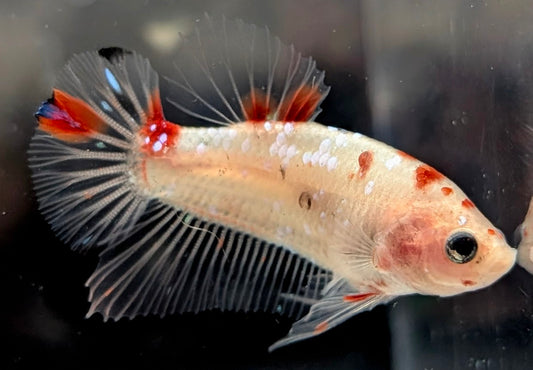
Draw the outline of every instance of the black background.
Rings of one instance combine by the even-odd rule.
[[[406,297],[362,315],[321,336],[269,354],[265,348],[288,331],[291,322],[273,315],[211,312],[200,314],[103,323],[100,317],[84,318],[88,307],[85,281],[96,265],[96,256],[74,254],[56,238],[37,210],[26,161],[26,149],[36,124],[32,116],[41,101],[49,97],[55,75],[72,53],[119,45],[143,53],[160,74],[172,76],[172,60],[179,57],[177,32],[185,32],[204,12],[269,27],[274,34],[317,60],[319,67],[327,71],[326,83],[333,87],[317,121],[371,135],[428,162],[457,182],[482,210],[511,240],[514,228],[522,221],[533,188],[529,152],[533,148],[531,94],[533,86],[533,10],[528,1],[451,1],[447,2],[383,1],[168,1],[133,1],[56,0],[50,1],[5,1],[0,4],[0,266],[0,337],[5,344],[0,349],[0,368],[29,368],[51,366],[58,368],[225,368],[446,369],[524,369],[533,367],[532,310],[533,278],[519,267],[489,289],[452,298]],[[170,121],[175,112],[165,106]]]

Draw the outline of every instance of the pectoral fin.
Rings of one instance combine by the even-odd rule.
[[[343,279],[335,279],[325,290],[323,298],[316,303],[312,305],[308,314],[298,321],[294,323],[287,336],[278,341],[269,347],[269,352],[286,345],[318,335],[340,324],[356,314],[373,309],[377,305],[385,303],[396,297],[376,292],[359,292]]]

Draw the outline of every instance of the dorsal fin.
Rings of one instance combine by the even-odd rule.
[[[312,120],[321,112],[319,106],[329,91],[329,87],[324,84],[324,72],[317,69],[315,61],[309,57],[303,57],[291,46],[284,45],[278,38],[271,35],[268,29],[245,24],[241,21],[214,20],[206,15],[195,27],[194,33],[185,38],[183,46],[174,63],[178,73],[167,81],[172,85],[168,95],[169,102],[194,119],[189,122],[185,120],[182,124],[196,123],[198,119],[211,123],[224,125],[243,121],[262,122],[269,120],[301,122]]]

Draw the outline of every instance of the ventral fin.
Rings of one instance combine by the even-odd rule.
[[[353,316],[359,313],[370,310],[376,306],[387,302],[395,297],[376,292],[359,292],[343,279],[337,278],[328,285],[321,300],[311,306],[309,313],[297,322],[293,324],[287,336],[270,346],[268,351],[272,351],[295,342],[319,335],[342,323]]]
[[[302,57],[293,47],[283,44],[278,38],[271,35],[268,29],[246,24],[241,21],[228,21],[224,18],[218,20],[205,16],[197,25],[192,34],[185,38],[182,49],[175,63],[178,74],[171,79],[167,79],[173,88],[169,90],[168,101],[188,115],[179,122],[192,123],[200,119],[206,122],[224,125],[246,121],[253,123],[269,120],[280,121],[303,122],[313,120],[320,111],[320,104],[329,92],[329,87],[324,84],[324,72],[317,69],[315,61],[309,57]]]

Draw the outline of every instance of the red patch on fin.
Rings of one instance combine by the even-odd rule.
[[[280,113],[278,119],[279,121],[288,122],[303,122],[308,121],[316,110],[323,95],[318,90],[318,86],[312,86],[304,85],[288,96],[280,108]]]
[[[314,330],[314,334],[319,334],[327,330],[328,328],[328,323],[325,321],[316,325]]]
[[[432,167],[425,165],[421,165],[416,168],[416,187],[420,189],[424,188],[428,185],[445,177]]]
[[[145,125],[141,128],[140,133],[142,141],[142,149],[152,155],[161,155],[167,152],[170,147],[174,146],[179,135],[180,130],[180,126],[169,121],[165,120],[160,99],[159,91],[153,91],[147,118]]]
[[[372,163],[373,159],[373,153],[370,151],[365,151],[360,154],[358,158],[359,167],[359,177],[362,178],[364,177],[366,173],[369,169]]]
[[[342,299],[346,302],[358,302],[366,299],[376,294],[377,293],[364,293],[360,294],[355,294],[345,295]]]
[[[102,129],[104,122],[92,108],[87,103],[60,90],[54,89],[52,98],[47,102],[42,105],[36,115],[39,121],[39,128],[60,139],[65,141],[78,142],[87,140],[91,133],[98,132]]]
[[[474,203],[470,200],[468,199],[464,199],[461,204],[462,204],[462,206],[468,209],[474,208],[475,207]]]
[[[441,191],[445,196],[451,195],[449,194],[453,193],[453,189],[449,187],[443,187],[442,186]]]
[[[247,121],[254,123],[263,122],[267,120],[271,112],[271,108],[275,105],[271,98],[265,94],[262,90],[258,89],[253,89],[243,100],[244,115]]]

